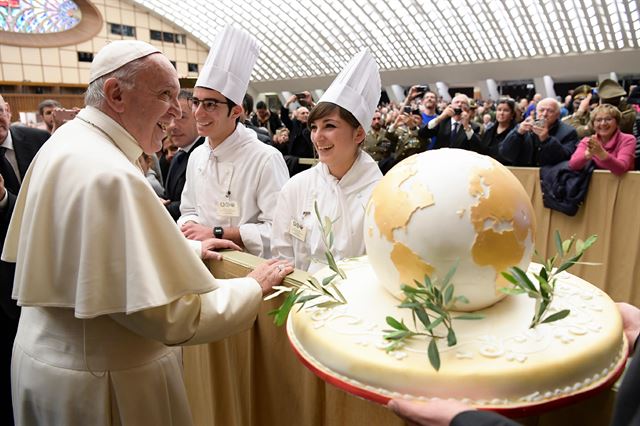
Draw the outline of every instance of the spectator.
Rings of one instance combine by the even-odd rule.
[[[323,220],[327,216],[332,222],[332,252],[337,259],[359,256],[365,253],[363,229],[366,204],[376,183],[383,177],[374,160],[360,149],[380,96],[380,80],[378,67],[373,58],[366,50],[356,55],[337,77],[314,108],[309,116],[312,139],[318,152],[320,164],[291,178],[284,186],[279,196],[273,227],[273,255],[293,260],[296,268],[315,272],[325,265],[327,248],[318,219],[314,213],[316,206]]]
[[[0,95],[0,251],[3,248],[9,225],[17,200],[17,196],[30,164],[43,144],[48,140],[50,134],[43,130],[30,128],[22,126],[10,126],[11,113],[9,104]],[[0,354],[0,389],[5,396],[0,405],[0,424],[13,425],[13,415],[11,399],[6,397],[11,394],[10,377],[10,369],[14,340],[17,330],[20,313],[20,309],[11,296],[15,270],[15,263],[0,261],[0,319],[1,323]]]
[[[53,112],[55,108],[61,108],[61,105],[57,100],[48,99],[41,102],[38,106],[38,111],[44,122],[46,126],[46,130],[51,134],[54,130],[54,121]]]
[[[436,135],[436,141],[434,147],[436,149],[445,147],[466,149],[470,148],[470,140],[474,133],[479,133],[480,129],[478,124],[470,121],[471,119],[469,105],[469,98],[463,94],[458,94],[453,99],[450,105],[448,105],[438,117],[432,120],[418,132],[419,139],[425,139]]]
[[[267,144],[271,144],[271,136],[266,128],[255,126],[252,123],[249,119],[249,115],[253,108],[253,97],[248,93],[244,96],[242,105],[243,107],[239,120],[245,127],[254,131],[260,141]]]
[[[282,107],[281,112],[281,117],[282,123],[290,130],[287,152],[288,156],[299,158],[315,158],[314,150],[307,124],[309,113],[307,106],[312,107],[314,104],[310,93],[306,91],[299,95],[304,95],[304,98],[294,95],[289,98]],[[293,118],[289,118],[289,111],[288,107],[295,101],[299,101],[307,105],[298,107],[293,114]],[[292,176],[310,167],[307,165],[301,165],[296,162],[290,170]]]
[[[182,194],[186,180],[186,174],[187,166],[190,155],[196,148],[204,143],[205,138],[198,135],[195,118],[191,109],[188,101],[191,96],[190,92],[181,90],[178,96],[178,101],[181,108],[181,116],[172,118],[167,128],[167,133],[170,146],[177,150],[166,155],[167,159],[171,157],[168,171],[166,177],[164,187],[164,202],[165,206],[176,222],[180,216],[180,207]]]
[[[164,189],[157,176],[156,171],[152,168],[154,161],[152,157],[156,155],[154,154],[150,155],[143,152],[140,158],[140,164],[143,172],[148,182],[158,197],[164,198]]]
[[[569,167],[574,170],[580,170],[592,159],[598,169],[606,169],[617,175],[621,175],[635,167],[635,155],[636,141],[633,135],[622,133],[619,128],[621,113],[615,106],[603,104],[595,108],[591,115],[590,125],[595,131],[594,135],[583,138],[569,161]]]
[[[279,117],[271,112],[267,107],[266,103],[260,100],[256,105],[256,113],[251,118],[251,122],[253,126],[266,128],[269,133],[272,138],[276,131],[281,128],[283,124]]]
[[[471,149],[482,154],[490,156],[503,164],[508,164],[508,161],[500,155],[500,146],[505,138],[515,126],[516,103],[513,99],[508,98],[498,100],[496,112],[496,124],[489,127],[481,137],[474,133],[470,143]]]
[[[545,98],[537,103],[536,112],[521,123],[508,134],[500,146],[499,153],[510,164],[516,166],[534,166],[553,165],[569,159],[575,150],[577,142],[576,129],[558,120],[560,113],[560,104],[553,98]]]
[[[255,132],[246,128],[239,120],[243,110],[241,104],[246,93],[250,75],[258,55],[257,41],[246,32],[228,26],[216,37],[216,44],[228,39],[236,40],[250,50],[241,52],[230,47],[211,48],[206,65],[196,81],[193,96],[189,100],[200,136],[207,136],[207,142],[192,151],[187,167],[185,187],[181,199],[181,216],[177,222],[185,236],[191,240],[203,241],[213,237],[231,240],[252,254],[263,257],[269,257],[271,228],[277,194],[288,178],[288,172],[282,156],[276,149],[259,141]]]
[[[530,102],[525,110],[524,115],[524,119],[528,118],[530,114],[536,110],[537,106],[537,105],[542,99],[542,95],[538,93],[536,93],[533,98],[531,102]]]
[[[562,122],[570,125],[575,128],[579,139],[592,134],[592,130],[588,126],[590,119],[590,108],[593,101],[593,88],[588,85],[582,85],[573,90],[573,107],[574,113],[562,119]]]
[[[382,147],[381,142],[385,137],[386,132],[382,127],[382,116],[380,112],[376,111],[373,115],[370,129],[367,133],[363,144],[362,149],[372,157],[377,162],[381,160],[385,157],[385,151]]]
[[[635,162],[635,170],[640,170],[640,86],[635,86],[630,90],[630,94],[626,102],[636,111],[636,117],[633,128],[633,134],[636,139]]]
[[[615,81],[610,79],[606,79],[599,83],[598,92],[601,104],[609,104],[617,107],[621,114],[620,124],[619,125],[620,129],[623,133],[632,134],[633,132],[633,127],[636,117],[635,110],[622,98],[626,95],[626,91]]]
[[[391,149],[395,147],[394,160],[393,164],[397,164],[406,158],[418,153],[424,152],[427,148],[429,142],[429,138],[421,138],[419,135],[420,125],[422,121],[422,117],[419,109],[410,109],[410,107],[405,107],[405,109],[396,119],[393,125],[391,125],[385,135],[386,138],[392,142]],[[388,165],[385,170],[389,169]]]
[[[289,129],[285,127],[280,127],[282,128],[277,129],[273,137],[272,141],[272,145],[277,149],[284,155],[287,155],[289,138],[289,133],[290,135]]]

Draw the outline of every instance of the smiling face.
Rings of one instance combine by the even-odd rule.
[[[620,117],[620,112],[616,108],[609,105],[600,105],[594,111],[591,120],[591,124],[596,134],[601,141],[608,141],[618,129]]]
[[[357,157],[360,143],[364,140],[365,133],[362,126],[355,127],[350,123],[341,117],[339,107],[336,107],[333,111],[321,117],[316,119],[310,124],[311,136],[312,141],[318,153],[319,160],[327,166],[331,174],[339,179],[343,177],[351,167]]]
[[[181,108],[181,116],[173,119],[167,129],[167,133],[171,136],[171,140],[176,147],[182,148],[187,146],[194,142],[198,136],[195,119],[190,107],[189,107],[187,99],[179,99],[179,103]]]
[[[200,87],[196,87],[193,92],[194,98],[201,100],[214,100],[218,102],[211,112],[206,110],[203,102],[195,109],[191,109],[195,118],[198,134],[209,138],[209,142],[213,148],[220,144],[229,136],[233,133],[236,127],[236,120],[242,112],[242,107],[238,105],[233,106],[231,110],[224,95],[216,90]]]
[[[154,54],[142,60],[148,61],[148,66],[138,72],[134,78],[134,84],[129,88],[120,83],[121,97],[120,119],[123,126],[136,140],[145,153],[150,154],[161,150],[164,133],[164,129],[174,117],[179,117],[181,112],[177,97],[179,90],[179,84],[177,74],[173,66],[165,56],[160,54]]]

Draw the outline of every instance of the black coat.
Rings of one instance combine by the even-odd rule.
[[[436,140],[434,145],[434,149],[443,148],[457,148],[471,150],[470,140],[467,137],[465,131],[460,127],[454,140],[451,140],[451,133],[452,129],[451,118],[447,118],[439,123],[432,129],[428,129],[428,124],[422,127],[418,133],[418,138],[422,140],[428,141],[431,137],[435,136]],[[480,132],[480,126],[474,122],[470,122],[470,125],[476,135]]]
[[[536,134],[532,132],[526,132],[523,136],[518,131],[519,126],[516,126],[506,137],[502,143],[499,150],[500,155],[506,159],[511,165],[518,166],[528,166],[535,167],[547,165],[553,165],[566,160],[569,160],[576,148],[578,141],[577,133],[575,128],[567,124],[557,121],[549,130],[549,137],[545,142],[541,142]]]
[[[181,216],[180,207],[181,197],[186,180],[186,171],[189,157],[195,148],[203,144],[205,140],[205,137],[200,137],[191,148],[188,152],[180,151],[175,155],[170,164],[168,173],[165,182],[165,199],[171,201],[165,206],[175,221]]]

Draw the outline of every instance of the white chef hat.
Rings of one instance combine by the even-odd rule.
[[[344,69],[340,72],[331,85],[322,96],[319,102],[330,102],[336,104],[349,111],[358,121],[366,131],[368,131],[381,94],[381,82],[378,65],[372,55],[367,50],[363,50],[354,56]]]
[[[247,89],[251,73],[256,62],[260,48],[258,41],[246,31],[228,25],[217,35],[203,68],[197,79],[195,86],[216,90],[237,104],[241,105]]]
[[[93,59],[90,70],[89,83],[105,75],[110,73],[131,62],[154,53],[161,53],[158,49],[151,45],[145,42],[136,40],[117,40],[109,43],[100,50]]]

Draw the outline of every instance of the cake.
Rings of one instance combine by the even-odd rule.
[[[361,395],[380,402],[395,397],[422,400],[433,398],[454,398],[481,408],[504,409],[532,406],[589,391],[609,382],[618,374],[626,359],[627,347],[622,335],[622,324],[614,302],[601,290],[579,278],[565,272],[560,274],[551,312],[566,308],[571,310],[570,315],[560,321],[529,328],[535,301],[527,296],[510,296],[491,306],[478,311],[484,318],[478,321],[453,320],[459,344],[447,348],[445,339],[439,343],[441,366],[438,372],[430,365],[427,355],[427,338],[417,338],[398,350],[386,352],[390,343],[382,337],[390,327],[384,321],[388,315],[412,325],[411,312],[397,307],[399,303],[379,282],[367,258],[363,257],[338,264],[348,276],[337,285],[349,303],[333,308],[306,307],[299,311],[293,309],[286,327],[292,346],[313,370],[348,390],[362,390]],[[328,268],[317,273],[318,278],[331,274]]]
[[[524,295],[508,297],[500,288],[512,285],[500,274],[515,265],[531,273],[539,271],[540,265],[530,264],[534,247],[535,221],[529,196],[512,173],[493,159],[472,152],[452,149],[440,149],[409,157],[391,170],[376,187],[366,209],[364,231],[368,256],[339,262],[347,277],[335,283],[348,303],[339,306],[319,307],[324,298],[316,299],[300,310],[294,309],[288,318],[287,331],[295,351],[310,368],[325,379],[359,395],[381,402],[393,397],[415,399],[452,398],[483,408],[503,410],[536,406],[585,394],[609,383],[620,374],[626,360],[627,344],[623,337],[621,320],[614,302],[600,289],[565,271],[558,275],[553,301],[547,311],[547,316],[568,308],[571,314],[560,320],[530,328],[536,301]],[[401,284],[414,285],[427,275],[437,283],[453,268],[454,296],[463,296],[467,302],[453,305],[454,311],[473,311],[483,318],[478,320],[452,320],[458,344],[448,347],[446,338],[436,340],[441,363],[438,371],[430,364],[427,352],[431,337],[416,336],[392,348],[384,336],[390,329],[385,320],[389,315],[415,329],[411,310],[398,308],[402,298]],[[319,281],[334,273],[326,267],[315,275]],[[441,324],[435,333],[444,337],[447,331]]]

